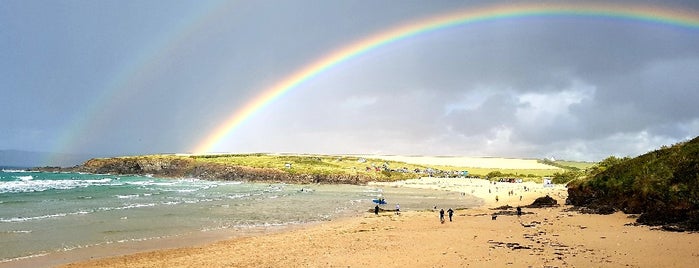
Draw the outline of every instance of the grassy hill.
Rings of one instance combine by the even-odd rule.
[[[134,174],[148,174],[161,177],[193,177],[216,180],[229,180],[234,179],[294,182],[351,183],[364,183],[370,181],[394,181],[428,176],[443,177],[462,177],[464,171],[468,171],[468,176],[495,179],[506,177],[510,178],[514,177],[526,180],[540,182],[542,177],[550,177],[563,169],[547,165],[547,169],[518,168],[531,166],[515,164],[511,165],[503,164],[496,167],[472,167],[453,165],[456,157],[422,157],[427,163],[407,162],[368,156],[310,155],[282,154],[260,154],[179,155],[150,155],[92,159],[70,170],[93,173]],[[517,159],[509,159],[501,163],[518,163]],[[478,163],[470,157],[468,163]],[[540,165],[535,160],[525,160]],[[451,161],[435,161],[440,160],[447,159]],[[411,157],[412,161],[418,157]]]
[[[500,167],[492,168],[439,164],[424,164],[396,161],[380,157],[374,158],[370,156],[307,155],[275,154],[261,154],[202,155],[190,156],[198,161],[262,168],[272,168],[281,170],[288,173],[297,174],[363,174],[379,180],[398,180],[414,178],[427,175],[426,171],[431,170],[433,176],[448,177],[456,176],[463,171],[468,171],[469,176],[482,177],[493,177],[492,174],[498,174],[502,177],[522,177],[529,180],[540,181],[542,177],[552,176],[561,169],[542,169],[512,168],[506,165]],[[582,162],[567,162],[582,165]],[[286,163],[291,164],[291,168],[286,167]],[[416,170],[421,171],[416,174]]]
[[[641,214],[637,222],[653,225],[671,224],[681,226],[688,229],[699,230],[699,136],[689,141],[656,150],[632,159],[628,158],[621,159],[612,157],[606,159],[590,169],[588,175],[585,179],[572,181],[569,185],[569,202],[574,205],[610,211],[615,210],[621,210],[627,213]]]

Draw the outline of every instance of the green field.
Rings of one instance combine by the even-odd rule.
[[[485,177],[494,174],[501,175],[494,177],[519,177],[526,180],[541,181],[541,177],[553,176],[557,172],[562,172],[562,169],[508,169],[507,167],[499,168],[461,167],[435,165],[422,165],[353,156],[321,155],[296,155],[274,154],[228,154],[226,155],[211,155],[189,156],[197,161],[262,168],[272,168],[295,174],[363,174],[381,180],[399,180],[427,176],[424,172],[419,174],[413,173],[416,169],[422,171],[431,168],[434,172],[434,176],[453,176],[461,171],[468,171],[469,176]],[[580,167],[586,167],[588,163],[564,161],[561,165]]]
[[[570,167],[577,168],[581,170],[585,170],[595,165],[597,163],[593,162],[584,162],[566,161],[558,160],[554,162],[560,165]]]

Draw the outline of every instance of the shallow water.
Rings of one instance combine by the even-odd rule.
[[[471,207],[480,204],[481,200],[471,196],[452,192],[403,188],[345,185],[307,185],[252,183],[229,181],[210,181],[194,179],[166,179],[136,176],[95,175],[91,174],[24,172],[13,170],[2,170],[0,176],[0,261],[9,262],[29,256],[37,256],[80,248],[117,243],[126,243],[194,234],[205,231],[246,227],[281,226],[321,221],[364,213],[375,206],[371,200],[382,195],[388,202],[383,208],[392,210],[398,202],[402,210],[422,210],[431,208],[436,205],[442,207]]]

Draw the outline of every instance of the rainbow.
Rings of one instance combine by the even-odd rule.
[[[295,72],[265,90],[232,114],[194,147],[193,152],[199,154],[210,152],[223,140],[260,110],[289,91],[335,66],[380,47],[429,32],[456,26],[479,22],[513,18],[567,16],[612,18],[670,25],[693,29],[699,28],[699,13],[646,5],[594,3],[529,3],[527,4],[510,4],[490,6],[474,9],[469,9],[443,14],[410,23],[387,30],[341,48],[320,58]]]
[[[44,165],[53,165],[60,160],[60,153],[68,153],[75,149],[80,139],[93,127],[103,121],[109,111],[113,110],[117,104],[114,99],[135,94],[134,89],[144,82],[147,77],[158,70],[160,62],[171,55],[177,53],[190,37],[194,36],[196,32],[200,30],[217,19],[225,15],[225,11],[230,10],[233,4],[225,1],[221,3],[212,3],[199,5],[197,9],[190,10],[190,13],[180,19],[181,23],[173,26],[160,36],[156,36],[152,41],[146,44],[139,50],[135,51],[134,55],[128,63],[111,75],[112,79],[106,82],[95,97],[84,105],[80,106],[68,126],[64,127],[64,131],[57,136],[53,143],[53,151],[59,154],[50,154],[42,161]]]

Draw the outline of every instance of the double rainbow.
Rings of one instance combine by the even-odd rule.
[[[348,60],[380,47],[429,32],[456,26],[479,22],[513,18],[559,16],[592,17],[613,18],[674,26],[693,29],[699,28],[699,14],[682,10],[671,9],[655,6],[621,4],[582,3],[578,4],[562,3],[538,4],[511,4],[492,6],[475,9],[468,9],[440,15],[410,23],[387,30],[341,48],[317,60],[293,73],[267,89],[233,113],[221,124],[195,146],[193,152],[199,154],[211,152],[225,139],[258,111],[265,107],[285,93],[297,87],[306,81]]]

